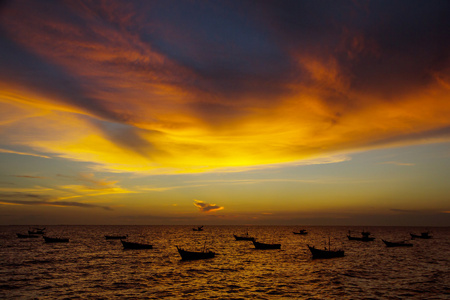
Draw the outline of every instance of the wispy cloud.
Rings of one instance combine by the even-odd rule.
[[[32,156],[44,158],[50,159],[51,157],[39,154],[23,152],[11,150],[5,149],[1,149],[0,147],[0,153],[7,153],[21,155]]]
[[[0,200],[0,204],[7,205],[20,205],[43,206],[68,207],[94,208],[101,208],[105,210],[112,210],[112,208],[108,206],[104,206],[86,203],[80,202],[60,201],[56,201],[52,200],[50,196],[45,195],[29,194],[0,194],[1,199]],[[21,198],[27,200],[15,199],[10,199],[13,198]],[[38,199],[36,200],[29,200],[31,199]]]
[[[407,163],[395,161],[386,161],[388,162],[383,162],[380,164],[391,164],[399,166],[413,166],[416,164],[412,163]]]
[[[224,209],[224,207],[213,204],[205,203],[204,201],[198,200],[194,200],[194,206],[195,206],[202,212],[206,212],[204,213],[211,212],[212,212]]]
[[[23,178],[38,179],[42,179],[46,177],[43,177],[39,176],[25,175],[11,175],[14,177]]]

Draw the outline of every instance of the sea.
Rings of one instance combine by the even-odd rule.
[[[26,234],[30,226],[0,226],[0,299],[450,299],[450,227],[425,228],[413,227],[281,226],[205,226],[203,231],[193,231],[194,226],[61,226],[46,226],[46,236],[69,238],[69,243],[45,243],[42,237],[34,239],[22,239],[17,237],[17,233]],[[182,261],[175,246],[194,251],[209,249],[217,253],[214,258],[194,261]],[[313,245],[319,248],[343,249],[346,255],[342,258],[324,259],[313,259],[307,245]],[[138,250],[124,250],[120,240],[106,240],[104,235],[128,235],[127,241],[152,244],[154,249]],[[282,244],[280,250],[256,250],[251,241],[235,241],[233,234],[246,236],[247,232],[261,242]],[[354,236],[360,236],[362,230],[370,231],[375,240],[370,242],[352,241],[346,237],[350,230]],[[391,241],[408,240],[414,247],[387,248],[381,239]],[[410,233],[419,233],[431,230],[432,239],[410,239]],[[308,235],[295,235],[301,229],[307,229]]]

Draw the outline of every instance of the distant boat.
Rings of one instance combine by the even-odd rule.
[[[281,248],[281,244],[270,244],[258,242],[254,240],[252,240],[253,243],[255,247],[255,249],[259,249],[263,250],[268,249],[279,249]]]
[[[302,229],[298,232],[292,232],[295,233],[293,234],[304,235],[308,234],[307,230],[303,229]]]
[[[388,248],[389,247],[411,247],[414,245],[411,243],[407,243],[404,241],[393,242],[389,242],[385,240],[382,239],[382,240]]]
[[[236,241],[253,241],[256,239],[253,237],[251,237],[248,235],[248,231],[247,234],[244,236],[238,236],[234,234],[233,235]]]
[[[194,260],[207,259],[215,257],[215,252],[210,251],[206,251],[204,250],[200,252],[188,251],[185,250],[177,246],[176,246],[179,253],[183,261],[184,260]]]
[[[349,231],[349,234],[347,236],[349,240],[354,240],[361,241],[365,242],[372,241],[376,238],[373,237],[370,237],[370,232],[362,231],[361,234],[363,236],[359,237],[351,236],[351,231]]]
[[[36,227],[31,230],[28,230],[28,233],[31,234],[45,234],[45,228],[38,228]]]
[[[65,243],[69,242],[69,239],[67,238],[50,237],[43,236],[44,239],[46,243]]]
[[[203,231],[203,226],[200,226],[196,228],[193,228],[193,231]]]
[[[139,243],[131,242],[129,242],[121,240],[122,246],[123,244],[124,249],[152,249],[152,245]]]
[[[411,237],[411,239],[417,239],[415,238],[426,239],[430,239],[433,237],[431,236],[429,231],[426,232],[423,232],[419,235],[414,234],[410,233]]]
[[[125,239],[129,236],[127,235],[123,236],[109,235],[105,235],[106,240],[115,239],[115,240],[120,239]]]
[[[17,237],[20,238],[38,238],[41,236],[29,234],[23,234],[17,233]]]

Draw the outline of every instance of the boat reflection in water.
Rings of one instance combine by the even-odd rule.
[[[206,251],[204,250],[200,252],[191,251],[187,251],[177,246],[176,247],[183,261],[184,260],[196,260],[214,258],[215,256],[215,252],[210,251]]]

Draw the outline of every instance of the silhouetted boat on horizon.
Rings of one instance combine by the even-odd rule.
[[[23,234],[17,233],[17,237],[20,238],[38,238],[41,236],[30,234]]]
[[[419,235],[418,235],[411,233],[410,232],[411,239],[417,239],[415,238],[424,239],[430,239],[433,237],[431,236],[429,231],[426,232],[423,232]]]
[[[193,228],[193,231],[203,231],[203,226],[198,226],[197,228]]]
[[[271,244],[258,242],[254,240],[252,240],[253,243],[255,247],[255,249],[263,250],[272,249],[279,249],[281,248],[281,244]]]
[[[34,227],[36,228],[32,228],[32,230],[28,230],[28,233],[31,234],[45,234],[45,229],[47,228],[42,228]]]
[[[211,251],[207,251],[205,250],[198,252],[192,251],[188,251],[176,246],[177,249],[183,261],[184,260],[196,260],[214,258],[215,256],[215,252]]]
[[[238,236],[234,234],[233,235],[236,241],[254,241],[255,239],[254,237],[250,237],[247,231],[247,234],[243,236]]]
[[[311,246],[307,245],[307,246],[311,253],[313,259],[326,259],[333,258],[344,257],[344,251],[342,250],[331,250],[330,241],[330,237],[328,240],[328,250],[325,246],[325,249],[318,249],[313,246]]]
[[[69,239],[67,238],[51,237],[43,236],[44,239],[46,243],[68,243],[69,241]]]
[[[129,242],[121,240],[121,242],[123,246],[124,249],[152,249],[152,245],[140,243],[133,242]]]
[[[349,240],[354,240],[366,242],[375,240],[375,238],[374,237],[370,237],[370,232],[364,231],[361,232],[361,235],[363,236],[359,237],[351,236],[351,232],[350,230],[347,236]]]
[[[115,235],[105,235],[106,240],[112,240],[112,239],[116,240],[118,239],[122,240],[123,239],[127,239],[128,235],[121,235],[123,236]]]
[[[307,230],[303,229],[302,229],[298,232],[292,232],[295,233],[293,234],[304,235],[308,234]]]
[[[404,241],[390,242],[383,239],[381,240],[385,243],[386,247],[411,247],[414,245],[411,243],[406,243],[406,241]]]

